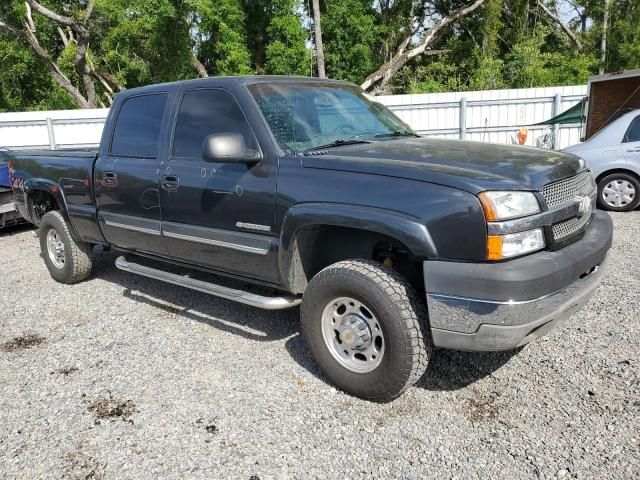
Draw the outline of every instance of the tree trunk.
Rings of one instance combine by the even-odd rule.
[[[198,74],[200,78],[205,78],[209,77],[208,73],[205,67],[200,61],[195,54],[194,54],[191,59],[191,63],[194,68]]]
[[[608,24],[609,12],[609,0],[604,0],[604,10],[603,27],[601,43],[601,51],[600,60],[599,73],[602,74],[605,72],[606,59],[607,37]]]
[[[324,56],[321,26],[320,9],[319,4],[319,0],[312,0],[313,15],[314,21],[315,41],[318,73],[318,77],[322,78],[326,78],[325,69]]]

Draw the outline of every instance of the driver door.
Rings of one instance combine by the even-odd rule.
[[[249,147],[260,150],[257,140],[239,104],[229,91],[218,88],[185,90],[175,116],[175,125],[168,160],[161,168],[160,189],[163,240],[171,258],[225,272],[247,276],[270,282],[277,282],[277,236],[272,230],[275,214],[276,174],[276,158],[266,158],[254,165],[244,163],[204,160],[202,154],[203,140],[213,133],[241,133]]]

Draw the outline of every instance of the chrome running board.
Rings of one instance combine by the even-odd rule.
[[[153,268],[128,261],[125,257],[121,256],[116,259],[115,264],[118,269],[150,278],[162,281],[194,290],[263,309],[270,310],[277,310],[295,307],[301,303],[301,297],[291,295],[270,297],[230,288]]]

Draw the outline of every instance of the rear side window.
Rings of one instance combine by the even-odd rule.
[[[623,142],[636,142],[640,141],[640,115],[637,115],[632,121],[628,129]]]
[[[189,90],[184,95],[177,118],[174,136],[173,153],[174,157],[202,158],[202,148],[204,139],[209,135],[216,133],[240,133],[244,136],[247,148],[257,149],[257,143],[254,135],[240,107],[235,99],[229,92],[218,89]]]
[[[111,153],[115,155],[147,157],[153,157],[157,156],[160,131],[167,98],[167,94],[153,94],[127,98],[124,102],[117,117],[111,147]]]

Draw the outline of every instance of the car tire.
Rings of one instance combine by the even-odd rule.
[[[341,389],[362,399],[378,402],[388,402],[398,397],[409,387],[416,383],[425,372],[432,350],[432,342],[428,326],[426,306],[412,286],[395,271],[377,262],[365,260],[349,260],[332,264],[314,276],[303,295],[301,310],[301,330],[313,357],[329,380]]]
[[[637,177],[631,174],[623,173],[613,173],[602,178],[598,183],[598,206],[606,210],[624,212],[634,210],[640,203],[640,183]],[[632,195],[630,199],[631,190],[633,191]]]
[[[85,279],[90,275],[92,268],[92,248],[90,244],[76,242],[71,235],[67,224],[59,211],[50,211],[41,218],[39,229],[39,236],[42,255],[50,274],[56,281],[67,284],[77,283]]]

